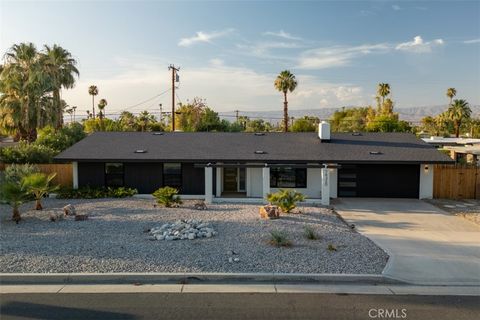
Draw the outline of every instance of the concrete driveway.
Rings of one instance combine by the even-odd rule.
[[[464,219],[447,213],[421,200],[409,199],[391,199],[344,198],[336,199],[333,204],[338,213],[349,223],[354,223],[357,230],[375,242],[390,255],[389,262],[382,273],[397,279],[419,284],[455,285],[480,285],[480,227],[471,222]]]

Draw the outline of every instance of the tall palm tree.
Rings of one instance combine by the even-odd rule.
[[[460,128],[463,122],[470,119],[471,114],[471,110],[467,101],[463,99],[455,99],[447,111],[449,118],[453,123],[455,131],[455,136],[458,138],[460,134]]]
[[[284,126],[284,132],[288,132],[289,119],[288,114],[288,106],[287,93],[294,91],[298,84],[298,83],[294,75],[288,70],[283,70],[277,77],[274,83],[275,88],[279,91],[283,93],[284,99],[284,120],[283,118]]]
[[[385,100],[385,99],[390,93],[390,85],[387,83],[379,83],[377,87],[377,95],[381,97],[382,99],[382,105],[384,104]]]
[[[449,106],[453,104],[452,103],[453,97],[455,97],[457,92],[455,88],[451,87],[453,88],[448,88],[446,92],[446,95],[449,99]]]
[[[47,74],[51,77],[53,96],[53,103],[55,114],[56,122],[55,126],[57,129],[62,127],[63,123],[63,110],[61,102],[60,92],[62,88],[67,88],[65,89],[73,88],[75,84],[75,77],[80,75],[76,66],[77,62],[72,56],[70,52],[55,44],[53,47],[46,45],[44,46],[45,52],[42,56],[42,62]]]
[[[0,105],[1,118],[9,122],[10,130],[14,130],[19,139],[30,141],[35,141],[37,134],[36,129],[41,121],[42,113],[42,103],[51,86],[51,80],[42,69],[38,51],[32,43],[22,43],[14,45],[5,55],[5,63],[2,67],[2,71],[0,75],[0,92],[2,92],[0,99]]]
[[[91,85],[88,90],[89,95],[93,96],[92,97],[92,117],[95,118],[95,114],[94,99],[97,94],[98,96],[98,89],[96,85]]]

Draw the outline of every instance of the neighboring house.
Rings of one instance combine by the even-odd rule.
[[[432,145],[441,150],[446,150],[450,155],[450,157],[459,163],[469,163],[479,165],[480,163],[480,139],[464,138],[453,138],[433,137],[428,138],[423,138],[422,140],[431,145]]]
[[[433,193],[433,164],[454,162],[450,158],[411,134],[399,133],[337,133],[330,135],[329,123],[321,123],[319,133],[229,133],[221,132],[171,133],[149,132],[97,132],[84,139],[57,156],[56,161],[73,162],[74,187],[95,186],[123,186],[137,188],[139,193],[148,194],[160,187],[168,185],[179,189],[183,196],[203,198],[208,202],[260,198],[280,188],[292,188],[304,194],[310,199],[321,199],[323,204],[328,204],[330,198],[349,197],[431,198]]]

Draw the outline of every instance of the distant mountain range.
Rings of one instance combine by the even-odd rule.
[[[446,110],[446,105],[436,105],[434,106],[408,107],[402,108],[395,108],[394,112],[398,113],[401,120],[412,122],[419,122],[424,116],[435,116]],[[319,109],[289,110],[289,116],[296,118],[306,116],[314,116],[323,120],[329,118],[336,111],[342,108],[322,108]],[[283,110],[279,109],[278,111],[263,111],[241,112],[240,115],[252,118],[260,118],[273,123],[279,122],[283,116]],[[477,117],[480,116],[480,105],[471,106],[473,116]],[[234,115],[233,113],[221,113],[226,119],[231,120]]]

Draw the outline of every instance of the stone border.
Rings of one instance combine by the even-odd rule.
[[[4,285],[23,284],[133,284],[190,284],[213,283],[287,283],[332,284],[368,284],[372,285],[391,284],[406,284],[406,282],[395,279],[385,275],[351,274],[303,274],[269,273],[102,273],[53,273],[49,274],[27,273],[0,273],[0,284]]]

